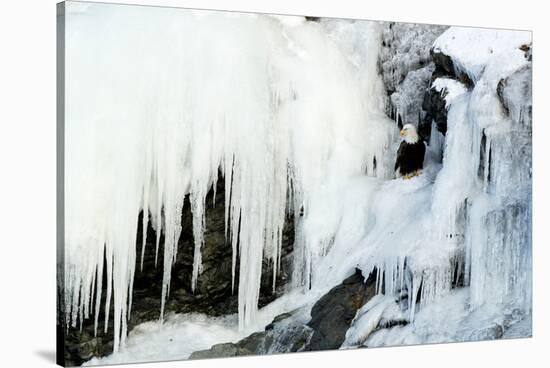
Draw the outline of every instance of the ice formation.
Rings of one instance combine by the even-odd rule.
[[[294,282],[283,302],[265,309],[288,310],[334,286],[359,267],[365,275],[377,270],[379,290],[386,302],[365,309],[347,343],[363,343],[383,319],[396,296],[406,295],[405,318],[412,323],[423,306],[450,297],[453,284],[461,275],[470,289],[460,307],[471,301],[472,308],[489,303],[508,304],[530,313],[530,122],[527,97],[507,89],[508,113],[501,105],[495,89],[500,80],[524,69],[528,64],[518,46],[530,40],[528,32],[448,30],[434,43],[477,83],[472,91],[440,78],[432,86],[447,91],[448,131],[445,140],[433,129],[423,175],[408,181],[392,179],[398,132],[395,122],[383,115],[388,102],[377,64],[382,34],[379,22],[333,20],[306,23],[303,18],[171,9],[94,5],[82,10],[79,3],[68,3],[66,69],[66,173],[65,300],[68,326],[94,315],[97,329],[104,272],[107,280],[106,319],[114,318],[114,351],[125,345],[136,260],[146,241],[136,238],[138,215],[143,211],[144,228],[149,221],[156,231],[158,254],[161,234],[165,234],[161,315],[162,319],[181,230],[180,218],[184,201],[189,199],[193,215],[194,259],[192,285],[200,278],[206,195],[221,174],[226,180],[225,229],[233,248],[233,277],[238,260],[238,324],[243,332],[264,320],[257,307],[263,258],[269,258],[278,270],[283,222],[287,213],[295,212]],[[499,40],[485,57],[474,60],[464,49],[478,56],[477,46]],[[444,151],[443,162],[438,160],[434,150]],[[114,316],[108,316],[112,301]],[[498,62],[504,56],[510,63]]]
[[[389,176],[391,159],[384,160],[383,151],[395,134],[393,125],[379,127],[382,117],[373,107],[378,102],[376,64],[377,48],[354,50],[361,43],[377,44],[376,24],[366,22],[337,24],[333,35],[361,33],[363,37],[346,46],[351,55],[346,55],[320,24],[302,21],[282,22],[276,17],[167,9],[94,5],[71,15],[71,7],[82,7],[70,2],[67,20],[66,200],[67,212],[65,295],[68,321],[71,326],[95,313],[96,323],[99,314],[103,271],[107,273],[106,321],[112,298],[114,303],[115,350],[124,343],[135,267],[137,218],[141,210],[157,231],[157,253],[161,231],[164,235],[164,273],[161,314],[169,291],[171,266],[176,257],[182,207],[187,194],[191,203],[195,249],[193,284],[200,277],[205,195],[221,173],[225,177],[227,235],[232,241],[234,263],[239,257],[240,273],[238,282],[240,326],[250,325],[256,313],[263,256],[277,264],[285,212],[304,210],[306,214],[320,203],[327,188],[336,188],[348,177],[368,172]],[[308,265],[324,252],[313,242],[327,243],[325,238],[303,241],[301,262]]]
[[[521,330],[524,336],[530,336],[529,324],[531,312],[531,122],[530,62],[520,46],[530,44],[530,34],[526,32],[510,34],[506,31],[480,31],[484,38],[472,37],[476,30],[451,28],[436,41],[434,45],[447,44],[446,49],[455,64],[464,67],[463,71],[475,77],[474,90],[468,90],[457,81],[446,78],[437,78],[431,86],[443,92],[448,110],[448,127],[441,170],[436,175],[428,202],[431,202],[429,226],[423,229],[422,249],[403,250],[393,255],[406,254],[408,258],[406,267],[412,274],[412,284],[407,286],[408,297],[409,325],[386,329],[378,322],[385,306],[380,302],[363,316],[359,311],[345,344],[362,344],[373,330],[380,329],[365,342],[365,346],[378,346],[458,341],[505,337],[504,329],[523,320]],[[391,275],[385,278],[385,293],[392,297],[403,291],[403,287],[394,288],[403,266],[396,263],[390,264],[393,270],[379,263],[376,267]],[[417,277],[422,279],[421,305],[425,305],[427,310],[416,313],[414,303],[410,303],[412,290],[414,300],[418,287]],[[491,57],[476,59],[478,49],[485,50],[485,39],[498,39]],[[457,271],[463,273],[465,288],[453,292],[450,282],[461,276],[452,274]],[[422,264],[418,267],[415,257],[430,256],[432,265]],[[470,53],[465,55],[465,48],[452,49],[450,45],[466,45]],[[434,242],[434,251],[427,251],[429,244]],[[385,247],[393,247],[397,243],[392,240]],[[442,257],[434,257],[439,251]],[[477,64],[468,63],[475,59]],[[371,247],[373,242],[364,245]]]

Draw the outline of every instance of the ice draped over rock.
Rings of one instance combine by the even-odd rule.
[[[378,39],[377,24],[344,22],[331,32],[337,37],[327,37],[327,27],[296,17],[278,17],[170,9],[69,3],[67,20],[66,201],[66,233],[65,300],[69,325],[94,314],[98,320],[104,271],[107,279],[106,321],[109,317],[110,302],[114,303],[115,350],[126,340],[126,320],[130,312],[137,240],[144,246],[146,239],[136,239],[138,213],[143,212],[144,229],[150,220],[156,232],[157,253],[162,232],[164,239],[162,309],[169,293],[172,264],[176,258],[182,208],[187,194],[192,208],[195,251],[192,284],[200,277],[205,197],[220,174],[226,178],[226,234],[233,247],[233,263],[239,261],[239,323],[246,327],[256,314],[263,256],[269,259],[278,267],[282,228],[286,211],[307,212],[324,202],[323,191],[367,170],[389,176],[392,159],[383,160],[382,150],[391,141],[395,128],[390,124],[369,137],[369,129],[385,118],[376,115],[377,87],[376,59]],[[361,30],[362,37],[355,42],[371,42],[372,56],[349,45],[349,54],[363,53],[354,61],[337,45],[339,32],[353,35]],[[311,274],[310,262],[320,255],[317,240],[304,239],[300,247],[304,285]],[[372,164],[380,153],[375,169]]]
[[[431,86],[442,94],[448,111],[447,124],[448,130],[444,141],[442,166],[435,178],[431,195],[432,220],[422,244],[425,249],[430,243],[430,233],[435,236],[439,249],[449,246],[456,251],[457,257],[433,279],[429,274],[429,267],[407,267],[414,272],[421,271],[423,280],[429,279],[429,284],[422,283],[421,303],[427,306],[415,316],[413,310],[409,318],[410,324],[386,329],[375,320],[385,313],[391,314],[400,296],[392,291],[388,307],[378,303],[373,311],[361,316],[348,333],[350,340],[369,347],[405,344],[462,341],[502,337],[510,326],[521,321],[520,334],[511,336],[530,336],[532,277],[531,252],[532,199],[531,194],[532,147],[531,138],[531,36],[529,32],[452,27],[435,41],[434,50],[450,59],[456,71],[453,76],[468,75],[473,84],[471,88],[448,76],[436,78]],[[452,275],[453,270],[462,270],[464,279],[462,290],[453,290],[448,281],[461,278]],[[443,142],[432,129],[431,149]],[[436,255],[425,251],[419,252],[402,252],[411,258],[423,254]],[[439,317],[446,320],[444,331],[440,329]],[[367,339],[374,327],[382,328]],[[410,292],[416,289],[407,287],[410,301]],[[389,285],[386,279],[386,294]]]
[[[436,79],[431,86],[443,95],[448,113],[446,138],[433,128],[422,175],[409,181],[393,180],[393,165],[398,143],[397,124],[384,115],[389,100],[377,65],[383,38],[383,23],[340,20],[305,21],[303,17],[277,17],[264,15],[69,3],[67,21],[66,84],[66,170],[65,299],[68,325],[76,326],[83,319],[95,315],[96,323],[101,307],[114,322],[115,350],[125,343],[136,260],[143,255],[144,239],[136,239],[138,215],[143,211],[143,229],[150,223],[156,231],[156,251],[164,253],[161,319],[170,290],[172,265],[176,259],[184,201],[189,200],[193,216],[194,261],[191,282],[193,288],[201,276],[201,250],[204,245],[205,197],[221,175],[225,180],[225,221],[228,244],[232,247],[234,289],[238,289],[238,324],[242,329],[260,325],[269,313],[282,313],[311,302],[360,268],[365,277],[377,271],[377,292],[386,294],[362,309],[356,330],[349,332],[347,344],[363,343],[380,322],[396,316],[411,323],[426,305],[435,310],[461,277],[469,292],[460,294],[460,307],[497,303],[530,312],[531,132],[528,60],[518,47],[531,41],[529,32],[490,31],[481,41],[466,31],[451,27],[436,40],[435,47],[453,60],[455,67],[475,81],[475,86],[464,86],[450,76]],[[292,213],[295,221],[294,263],[291,290],[261,311],[257,310],[263,258],[272,261],[275,276],[280,261],[282,232],[286,214]],[[411,108],[420,93],[411,90],[427,81],[424,75],[421,83],[401,83],[398,92]],[[462,48],[470,49],[473,55],[492,44],[498,45],[475,65]],[[390,344],[400,339],[394,333],[374,338],[372,345]],[[423,33],[430,42],[443,30],[437,27]],[[399,309],[391,300],[403,297],[407,299]],[[410,68],[402,57],[394,65]],[[100,304],[104,287],[107,294],[105,306]]]

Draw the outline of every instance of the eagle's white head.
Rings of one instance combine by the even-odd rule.
[[[401,130],[399,135],[403,136],[405,141],[410,144],[413,144],[418,142],[420,138],[414,125],[410,124],[405,124]]]

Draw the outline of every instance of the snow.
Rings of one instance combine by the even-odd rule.
[[[83,365],[88,366],[158,361],[164,361],[188,359],[192,352],[208,349],[213,345],[222,343],[237,342],[254,332],[264,330],[265,326],[272,322],[275,317],[284,312],[291,312],[291,316],[280,322],[274,327],[273,334],[274,342],[266,353],[289,352],[288,346],[283,346],[286,333],[292,334],[294,326],[307,323],[310,317],[310,312],[314,302],[323,295],[312,292],[305,295],[297,291],[291,291],[258,311],[254,323],[243,329],[239,328],[238,315],[234,314],[221,317],[211,317],[201,314],[171,314],[166,317],[164,322],[158,321],[145,322],[137,326],[129,333],[125,346],[121,347],[119,351],[102,358],[93,358]]]
[[[466,87],[460,82],[454,79],[449,78],[445,77],[441,77],[435,79],[432,83],[431,87],[435,89],[436,91],[441,93],[446,103],[446,108],[448,109],[453,100],[462,94],[466,92]]]
[[[528,324],[528,320],[522,315],[512,311],[507,311],[503,313],[501,309],[496,309],[489,306],[481,308],[473,312],[468,307],[468,300],[469,296],[468,289],[455,290],[435,303],[428,305],[417,313],[414,322],[406,325],[400,325],[387,329],[379,329],[375,332],[364,342],[364,346],[369,347],[412,345],[430,343],[443,343],[494,339],[504,337],[503,332],[505,328],[512,332]],[[530,333],[519,336],[528,337]]]
[[[531,32],[524,31],[463,27],[451,27],[439,37],[438,37],[433,46],[434,52],[440,52],[451,57],[453,61],[455,69],[466,73],[472,81],[476,82],[480,80],[486,66],[492,60],[498,63],[500,53],[516,49],[525,44],[531,44]],[[499,63],[502,65],[507,65],[508,61],[505,63]]]
[[[346,338],[342,346],[343,348],[351,346],[361,345],[367,338],[379,325],[386,311],[393,307],[397,306],[395,298],[386,296],[382,294],[378,294],[357,311],[356,315],[351,325],[346,334]]]
[[[125,346],[120,351],[103,358],[94,358],[82,365],[85,366],[137,363],[151,361],[163,361],[187,359],[194,351],[207,349],[219,342],[235,342],[245,337],[238,329],[237,322],[234,315],[221,318],[213,318],[198,314],[169,315],[163,323],[156,321],[143,323],[137,326],[130,332]]]
[[[472,338],[471,331],[459,329],[463,322],[496,321],[511,309],[530,315],[531,281],[530,246],[531,186],[529,98],[512,88],[505,97],[513,102],[508,115],[495,94],[500,79],[522,72],[529,64],[517,46],[531,40],[528,32],[451,28],[435,41],[435,48],[444,52],[477,83],[471,92],[446,78],[435,79],[433,86],[447,92],[448,128],[445,140],[433,134],[422,174],[409,180],[393,179],[393,165],[399,141],[396,124],[385,116],[385,87],[376,67],[384,28],[378,22],[335,20],[304,22],[298,17],[274,17],[248,14],[95,4],[72,13],[69,1],[67,14],[66,87],[66,172],[65,299],[68,325],[74,326],[93,315],[98,325],[103,274],[107,274],[106,312],[113,302],[114,322],[114,354],[103,362],[181,358],[215,343],[231,341],[263,328],[278,314],[298,308],[308,309],[320,296],[358,269],[366,276],[376,270],[378,293],[385,294],[360,310],[345,342],[347,347],[365,342],[368,346],[450,341]],[[176,258],[183,202],[189,200],[193,214],[194,260],[191,288],[200,279],[206,195],[221,175],[225,178],[226,233],[233,250],[233,278],[239,261],[238,314],[221,320],[191,315],[164,317],[164,306],[170,290],[172,265]],[[126,335],[139,242],[142,256],[145,239],[136,239],[137,220],[141,210],[157,232],[156,253],[163,251],[163,277],[161,321],[142,324]],[[261,310],[257,308],[263,258],[271,259],[278,266],[285,215],[293,212],[295,217],[294,272],[286,294]],[[409,325],[371,332],[394,319],[409,321]],[[461,275],[468,286],[457,292],[452,286]],[[178,339],[180,347],[172,349],[166,339]],[[442,148],[442,161],[433,153]],[[166,241],[160,245],[161,231]]]

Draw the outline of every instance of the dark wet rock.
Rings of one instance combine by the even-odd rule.
[[[207,350],[199,351],[192,353],[189,359],[202,359],[215,358],[232,357],[242,355],[249,355],[252,353],[239,348],[236,344],[232,343],[225,343],[223,344],[219,344],[212,346],[212,348]]]
[[[504,334],[504,329],[502,325],[496,323],[492,323],[491,325],[484,328],[481,328],[475,331],[465,340],[468,341],[474,341],[493,340],[502,338]]]
[[[199,351],[192,353],[189,359],[202,359],[224,357],[250,355],[283,353],[303,351],[310,340],[313,330],[309,327],[295,318],[294,313],[285,313],[278,316],[266,327],[265,331],[256,332],[241,340],[236,343],[217,344],[206,350]]]
[[[436,67],[434,72],[432,76],[432,81],[439,77],[447,77],[455,79],[461,82],[469,89],[473,88],[474,83],[468,75],[462,71],[455,67],[453,60],[450,56],[438,51],[436,51],[432,48],[430,52],[431,57]]]
[[[283,314],[276,316],[271,323],[266,326],[265,329],[266,331],[271,330],[273,330],[278,323],[282,321],[291,317],[292,315],[292,313],[283,313]]]
[[[421,137],[425,141],[429,141],[432,126],[432,122],[434,122],[438,131],[445,135],[447,128],[447,112],[445,100],[443,94],[434,88],[430,88],[426,90],[422,104],[422,108],[425,112],[425,118],[420,122],[418,131]]]
[[[525,53],[525,57],[528,61],[532,61],[532,44],[524,44],[519,47],[519,49]]]
[[[432,49],[431,48],[430,53],[431,57],[436,66],[436,70],[434,72],[432,79],[444,76],[455,77],[455,71],[454,64],[450,56],[440,52],[437,52]]]
[[[214,316],[236,313],[238,308],[238,259],[237,264],[235,290],[231,291],[232,269],[232,248],[225,238],[225,225],[224,214],[225,188],[223,178],[217,182],[215,204],[213,190],[207,195],[205,220],[204,243],[202,250],[203,271],[198,279],[195,293],[191,289],[191,282],[194,249],[192,225],[192,215],[188,198],[186,198],[182,213],[182,231],[178,244],[178,254],[171,274],[170,295],[166,302],[165,313],[187,313],[192,312],[203,313]],[[141,255],[142,223],[141,215],[138,220],[137,255],[132,308],[128,326],[128,331],[140,323],[156,320],[160,317],[163,269],[163,248],[164,238],[161,234],[157,266],[155,266],[156,234],[150,224],[148,227],[143,270],[140,270]],[[105,316],[104,310],[106,290],[104,290],[99,318],[98,335],[94,337],[93,315],[82,323],[82,332],[78,328],[60,329],[65,338],[65,360],[67,365],[79,365],[93,357],[100,357],[113,353],[113,327],[110,319],[107,333],[103,333]],[[264,260],[259,305],[264,305],[280,296],[291,272],[291,255],[294,237],[293,219],[288,218],[285,224],[282,243],[281,269],[278,273],[274,292],[272,288],[272,266]],[[109,316],[113,315],[113,302]],[[106,275],[102,285],[107,285]]]
[[[531,125],[532,107],[532,65],[531,63],[518,70],[509,76],[500,80],[497,86],[497,95],[506,113],[515,121],[527,126]]]
[[[319,22],[321,21],[321,17],[307,16],[305,16],[306,21],[315,22]]]
[[[366,281],[360,271],[356,270],[354,274],[332,289],[315,303],[311,310],[311,315],[307,314],[307,307],[279,315],[262,331],[254,333],[236,343],[214,345],[211,349],[191,353],[190,359],[199,359],[257,354],[270,354],[287,352],[310,351],[333,349],[339,349],[345,339],[345,335],[358,309],[375,295],[375,272]]]
[[[314,331],[306,350],[311,351],[333,349],[338,349],[344,341],[346,332],[350,326],[352,321],[356,314],[357,310],[375,295],[375,273],[373,272],[366,281],[360,271],[356,269],[356,272],[342,283],[331,290],[318,301],[313,307],[311,313],[311,319],[308,324]]]

